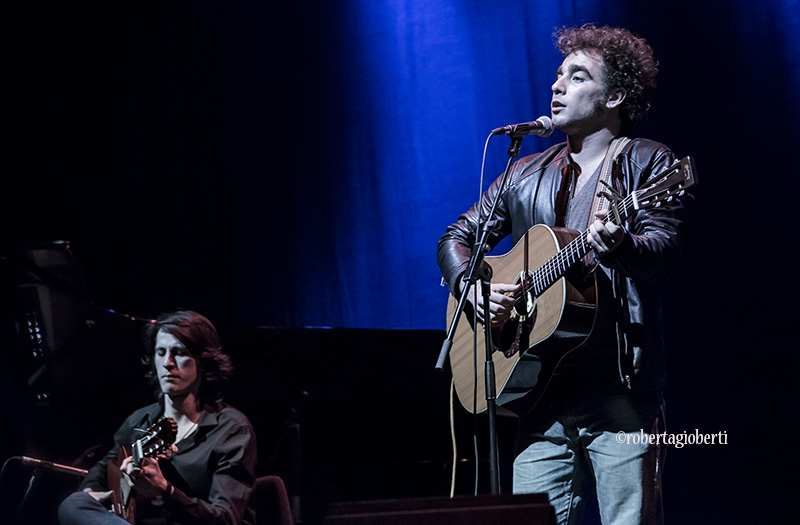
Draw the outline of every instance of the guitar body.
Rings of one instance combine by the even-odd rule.
[[[585,280],[585,274],[562,277],[537,297],[531,297],[528,301],[524,317],[513,318],[501,327],[493,329],[492,342],[495,348],[492,354],[497,388],[497,404],[518,414],[526,413],[538,402],[559,362],[572,350],[585,341],[593,327],[596,309],[594,279]],[[485,339],[482,326],[478,330],[476,347],[473,333],[471,312],[464,311],[453,339],[450,357],[456,392],[461,403],[468,411],[477,413],[487,409],[483,364],[486,358]],[[486,257],[486,261],[493,269],[492,281],[499,283],[520,283],[526,263],[529,272],[538,269],[581,233],[575,230],[538,225],[530,229],[511,251],[504,255]],[[451,296],[447,307],[447,319],[451,321],[457,309],[457,299]]]
[[[129,485],[127,479],[121,471],[120,467],[125,458],[130,456],[131,452],[129,447],[121,447],[116,459],[113,458],[109,460],[107,473],[109,489],[111,490],[112,511],[116,514],[132,524],[135,522],[136,504],[136,500],[132,493]]]
[[[486,261],[493,269],[493,283],[524,283],[524,292],[515,299],[514,315],[501,326],[492,328],[492,360],[494,365],[497,404],[521,415],[533,409],[540,399],[558,365],[569,352],[582,344],[592,331],[596,310],[596,285],[593,274],[587,275],[580,261],[592,250],[587,240],[588,230],[584,232],[540,225],[531,228],[507,255],[486,257]],[[486,358],[484,330],[480,327],[473,333],[473,315],[465,307],[454,333],[449,355],[456,392],[461,403],[470,412],[481,412],[487,409],[484,365]],[[697,183],[693,158],[685,157],[648,182],[647,186],[636,190],[625,198],[603,192],[610,205],[603,219],[619,225],[638,211],[659,206],[676,199]],[[452,323],[458,308],[458,301],[451,295],[447,310],[448,323]]]

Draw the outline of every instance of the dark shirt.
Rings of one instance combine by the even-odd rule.
[[[170,457],[158,460],[162,473],[174,486],[174,493],[166,499],[158,513],[163,513],[165,522],[175,524],[251,524],[255,522],[250,502],[255,476],[254,471],[257,458],[255,432],[243,412],[221,403],[215,406],[206,406],[202,412],[195,432],[176,444],[179,450]],[[88,488],[98,491],[108,490],[107,469],[109,458],[117,458],[120,445],[129,445],[144,436],[144,431],[163,416],[163,407],[159,402],[137,410],[126,419],[114,436],[115,444],[106,456],[95,465],[81,484],[81,489]],[[137,506],[137,516],[144,510]],[[152,514],[148,508],[146,514]]]

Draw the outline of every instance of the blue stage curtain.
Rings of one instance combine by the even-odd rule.
[[[782,128],[781,118],[797,113],[798,70],[797,2],[736,2],[708,7],[702,2],[651,2],[396,0],[322,3],[300,13],[302,30],[291,38],[302,40],[302,60],[296,71],[296,125],[305,128],[304,154],[293,171],[296,205],[285,210],[292,222],[290,265],[291,302],[279,301],[278,324],[397,328],[443,328],[447,291],[441,287],[435,257],[436,243],[444,228],[477,199],[483,142],[492,128],[549,114],[550,86],[561,58],[554,47],[553,33],[559,27],[589,22],[626,26],[650,41],[662,66],[652,117],[640,132],[670,145],[680,155],[697,156],[705,184],[732,198],[743,180],[723,175],[725,169],[742,167],[723,158],[731,152],[772,142],[760,130]],[[500,136],[489,143],[485,186],[504,169],[508,139]],[[534,152],[564,138],[559,132],[546,140],[528,136],[523,143],[523,154]],[[770,103],[764,107],[765,87]]]
[[[785,154],[796,146],[800,79],[799,7],[796,0],[754,2],[519,0],[353,0],[228,4],[208,0],[165,4],[154,11],[100,3],[102,9],[53,3],[46,10],[20,4],[6,18],[11,42],[9,128],[13,130],[7,161],[19,195],[3,207],[7,234],[22,242],[64,238],[72,240],[97,302],[141,316],[177,306],[196,307],[224,325],[443,329],[447,296],[436,265],[436,243],[446,226],[478,198],[483,143],[492,128],[548,115],[551,83],[561,59],[554,47],[554,30],[587,22],[626,26],[651,42],[662,67],[652,115],[639,132],[698,160],[704,194],[697,222],[718,232],[692,253],[697,270],[716,273],[716,249],[735,241],[727,230],[731,202],[774,215],[797,183]],[[488,144],[485,185],[502,172],[509,139],[495,137]],[[548,139],[526,137],[521,154],[530,154],[564,138],[558,131]],[[747,222],[747,235],[765,235]]]

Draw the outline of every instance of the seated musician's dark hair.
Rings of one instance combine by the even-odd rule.
[[[147,378],[153,385],[158,386],[158,377],[153,365],[153,355],[155,348],[156,335],[162,329],[171,334],[184,345],[191,355],[197,359],[201,376],[199,391],[199,398],[202,403],[213,403],[221,400],[223,387],[232,374],[233,368],[230,357],[222,350],[216,328],[205,316],[191,310],[178,310],[162,314],[153,321],[147,324],[144,330],[144,338],[147,351],[142,360],[148,367]],[[161,389],[157,388],[157,393],[161,398]]]

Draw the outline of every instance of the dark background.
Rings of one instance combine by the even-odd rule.
[[[662,64],[654,110],[640,132],[696,159],[699,178],[683,263],[664,293],[670,325],[668,428],[673,432],[727,432],[728,445],[670,448],[664,476],[667,517],[689,523],[775,523],[794,521],[798,462],[789,442],[799,429],[796,420],[798,360],[794,335],[797,171],[794,160],[800,111],[800,6],[793,0],[759,2],[505,2],[408,0],[379,2],[179,2],[163,4],[45,2],[2,7],[4,84],[1,224],[3,392],[6,404],[0,460],[22,454],[70,463],[113,431],[130,409],[150,401],[138,367],[140,326],[148,318],[179,306],[199,310],[217,325],[239,371],[228,398],[248,413],[258,430],[263,470],[284,473],[310,522],[331,501],[447,494],[449,484],[448,375],[433,372],[445,326],[446,290],[440,287],[434,245],[446,226],[476,199],[484,139],[491,128],[548,114],[549,88],[560,60],[551,42],[556,27],[592,22],[626,26],[648,39]],[[459,472],[459,492],[471,493],[471,421],[458,406],[459,456],[469,461]],[[6,504],[27,483],[29,472],[10,461],[2,479]],[[507,144],[501,136],[489,143],[485,183],[503,169]],[[39,312],[45,332],[38,348],[27,335],[27,311]],[[564,139],[557,132],[550,139],[525,138],[523,155]],[[513,433],[513,421],[503,420],[503,440]]]

